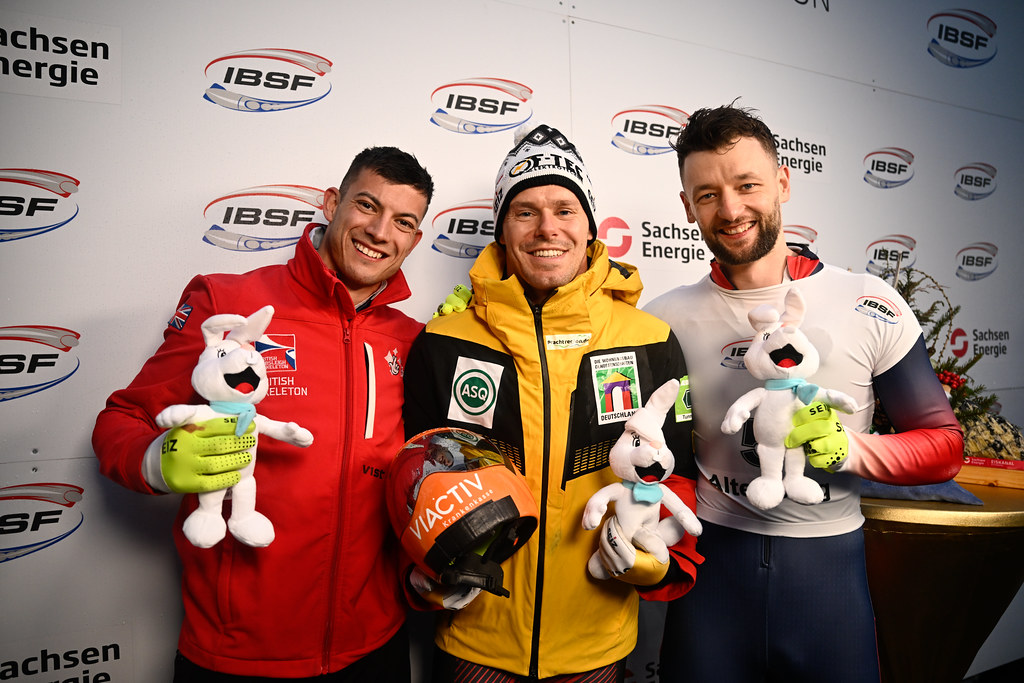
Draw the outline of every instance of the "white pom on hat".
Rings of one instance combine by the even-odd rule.
[[[500,241],[502,224],[510,202],[515,195],[528,188],[546,185],[560,185],[575,193],[589,219],[591,239],[596,238],[597,228],[595,218],[596,205],[591,181],[578,151],[565,135],[545,123],[529,122],[518,127],[514,133],[514,145],[501,164],[496,180],[494,202],[495,230],[495,240]]]

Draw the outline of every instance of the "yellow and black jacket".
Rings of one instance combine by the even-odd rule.
[[[587,573],[587,560],[598,547],[598,531],[583,531],[582,514],[590,495],[618,479],[608,467],[608,450],[621,434],[626,417],[668,379],[687,376],[680,346],[667,324],[635,308],[643,286],[634,267],[610,262],[604,244],[596,240],[588,250],[589,269],[538,306],[530,303],[516,277],[503,278],[503,249],[491,243],[469,272],[475,299],[465,312],[432,320],[413,345],[406,368],[404,417],[407,438],[432,427],[453,426],[471,430],[491,438],[525,476],[541,511],[539,528],[524,547],[503,564],[508,599],[483,592],[464,610],[441,615],[435,641],[444,651],[463,659],[521,675],[547,676],[588,671],[624,658],[636,644],[638,596],[635,587],[613,579],[598,582]],[[695,468],[691,442],[691,422],[668,419],[665,425],[665,437],[676,458],[676,471],[667,483],[693,508]],[[654,599],[679,596],[692,585],[699,560],[690,537],[672,552],[683,579]]]

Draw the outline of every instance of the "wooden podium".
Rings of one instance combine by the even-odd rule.
[[[960,683],[982,645],[1024,582],[1024,490],[966,484],[965,488],[985,502],[980,506],[936,502],[862,498],[868,575],[875,616],[883,683]]]

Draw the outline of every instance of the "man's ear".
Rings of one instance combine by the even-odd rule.
[[[337,208],[340,201],[340,193],[338,189],[333,187],[331,187],[326,190],[324,195],[323,214],[328,223],[332,221],[334,213]]]
[[[684,191],[680,191],[680,198],[684,206],[688,222],[691,223],[696,223],[696,218],[691,208],[690,204],[686,195]]]
[[[790,197],[790,170],[788,166],[782,164],[778,171],[777,178],[779,185],[779,199],[780,203],[784,203],[788,201]]]

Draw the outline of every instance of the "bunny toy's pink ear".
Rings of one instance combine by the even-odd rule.
[[[209,347],[220,343],[224,338],[224,332],[232,331],[238,329],[246,324],[246,318],[240,315],[234,314],[217,314],[206,319],[201,326],[201,328],[206,346]]]
[[[663,418],[674,405],[678,395],[680,383],[677,379],[671,379],[656,390],[649,399],[645,407],[653,410],[660,414]]]
[[[803,320],[805,315],[806,307],[805,301],[799,289],[793,287],[788,290],[785,299],[785,310],[780,319],[783,324],[793,327],[799,327]]]
[[[274,314],[275,310],[273,306],[268,305],[256,311],[247,318],[243,318],[243,325],[235,328],[229,333],[227,338],[245,344],[252,344],[260,338],[266,330]]]
[[[637,432],[649,440],[653,441],[662,439],[662,428],[667,413],[674,406],[678,393],[680,384],[678,380],[672,378],[652,393],[645,405],[637,410],[628,419],[625,424],[626,429]]]

